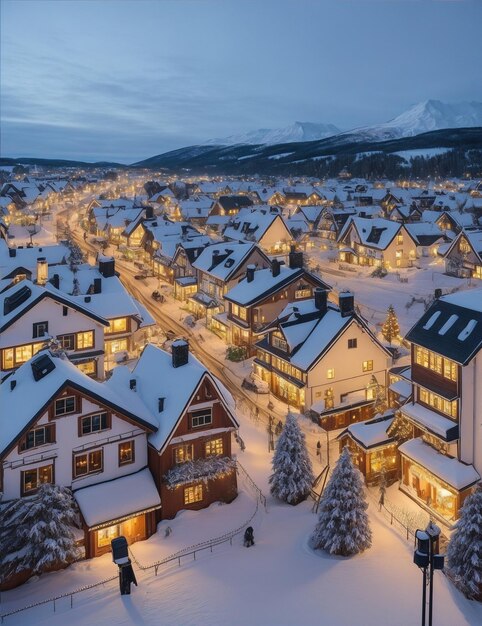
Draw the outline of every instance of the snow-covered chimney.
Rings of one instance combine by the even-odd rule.
[[[256,268],[257,267],[253,264],[249,264],[246,269],[246,278],[248,283],[252,282],[254,280],[254,276]]]

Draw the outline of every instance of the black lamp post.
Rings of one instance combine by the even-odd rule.
[[[422,626],[426,625],[426,598],[427,576],[429,581],[428,626],[432,626],[433,610],[433,586],[434,570],[442,570],[444,567],[444,555],[438,554],[439,546],[440,529],[434,523],[430,522],[425,530],[417,530],[415,534],[416,546],[414,553],[414,563],[422,570],[423,574],[422,605]]]

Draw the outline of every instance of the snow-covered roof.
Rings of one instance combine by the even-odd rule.
[[[195,268],[211,275],[223,281],[228,280],[231,275],[238,271],[244,261],[252,251],[256,248],[255,244],[250,244],[243,242],[226,242],[206,247],[193,264]]]
[[[431,306],[410,330],[406,337],[410,342],[427,348],[465,366],[482,347],[482,288],[477,288],[444,296],[435,300]]]
[[[347,429],[339,437],[347,432],[358,442],[365,448],[371,448],[388,443],[394,439],[387,434],[387,431],[393,422],[394,418],[393,413],[389,413],[388,415],[362,422],[349,425]]]
[[[18,248],[13,248],[11,252],[5,241],[0,238],[0,277],[4,276],[16,268],[21,266],[28,269],[33,272],[36,268],[38,258],[46,258],[48,266],[63,264],[69,257],[71,252],[67,246],[61,244]]]
[[[259,242],[275,221],[281,220],[286,230],[287,238],[290,239],[291,235],[288,227],[279,213],[271,213],[268,206],[262,211],[258,205],[256,208],[243,210],[232,220],[232,224],[226,227],[223,234],[226,238],[237,241],[254,241]]]
[[[136,513],[140,513],[148,509],[160,508],[161,500],[150,470],[146,468],[135,473],[102,483],[74,490],[74,495],[86,523],[89,528],[111,521],[118,520]]]
[[[0,293],[0,333],[5,330],[25,313],[43,299],[48,298],[67,306],[74,308],[88,317],[93,318],[100,323],[107,326],[108,322],[104,317],[84,304],[81,300],[72,296],[67,296],[48,283],[44,286],[37,285],[28,280],[21,280]]]
[[[408,457],[419,464],[430,472],[458,490],[464,489],[478,482],[481,478],[472,465],[467,465],[454,458],[441,454],[429,445],[425,444],[421,438],[408,440],[399,447],[399,452]]]
[[[423,428],[440,437],[447,441],[452,441],[458,439],[459,433],[459,428],[457,423],[447,417],[445,417],[434,411],[417,403],[407,403],[401,407],[402,413],[407,416],[413,421]]]
[[[353,225],[360,239],[361,245],[382,250],[386,249],[402,227],[402,224],[395,221],[381,218],[369,219],[358,217],[351,217],[345,224],[337,240],[341,241],[345,236]]]
[[[4,452],[29,426],[34,419],[42,413],[57,394],[68,385],[83,391],[86,395],[95,398],[151,430],[157,429],[157,421],[147,409],[136,393],[130,390],[128,385],[125,389],[94,380],[82,372],[67,359],[57,356],[48,350],[41,350],[31,359],[23,364],[0,384],[0,405],[2,409],[0,413],[0,453]],[[38,380],[35,379],[33,368],[41,359],[46,359],[54,367]],[[16,383],[12,390],[11,386],[12,380]]]
[[[188,363],[178,368],[173,367],[172,356],[168,353],[148,343],[131,374],[126,368],[115,368],[112,376],[105,384],[114,390],[120,387],[129,387],[129,379],[136,378],[136,392],[152,415],[157,416],[158,426],[157,432],[149,435],[149,443],[160,451],[167,444],[177,424],[184,414],[189,401],[205,376],[217,387],[229,411],[234,403],[230,393],[215,380],[206,368],[190,352]],[[159,414],[159,398],[165,398],[164,402],[163,411]],[[231,415],[234,425],[238,426],[235,417]]]
[[[263,269],[255,271],[253,279],[250,283],[246,277],[225,294],[225,299],[236,303],[242,306],[248,306],[258,301],[259,299],[277,291],[297,279],[306,275],[308,273],[302,268],[298,268],[292,269],[284,265],[279,268],[279,274],[274,277],[271,269]],[[310,275],[310,278],[315,279],[315,277]],[[316,279],[319,283],[319,279]]]

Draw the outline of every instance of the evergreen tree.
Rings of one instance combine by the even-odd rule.
[[[456,583],[468,597],[482,599],[482,487],[479,486],[474,493],[467,497],[461,510],[460,516],[450,540],[447,553],[449,569]]]
[[[316,549],[322,549],[331,554],[346,556],[354,555],[370,547],[372,537],[366,510],[368,506],[364,492],[364,485],[362,476],[358,469],[354,467],[349,449],[345,447],[335,467],[331,477],[320,501],[318,522],[311,538],[312,546]]]
[[[387,316],[386,320],[383,325],[382,330],[383,337],[390,343],[395,339],[399,337],[400,333],[400,329],[398,321],[393,305],[390,305],[387,312]]]
[[[277,441],[272,461],[273,472],[269,479],[271,494],[281,500],[293,505],[297,504],[308,497],[314,478],[311,464],[306,447],[305,436],[301,430],[296,418],[292,413],[288,413],[285,425]]]
[[[78,558],[79,554],[72,528],[79,525],[79,513],[71,492],[66,488],[44,483],[39,486],[38,491],[34,496],[18,499],[4,505],[0,512],[0,554],[2,555],[0,581],[5,580],[13,574],[29,569],[35,574],[40,574],[51,566],[69,564]]]

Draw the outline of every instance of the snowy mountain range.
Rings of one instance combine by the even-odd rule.
[[[340,143],[347,141],[380,141],[414,136],[426,132],[451,128],[482,127],[482,102],[463,102],[455,104],[450,104],[435,100],[428,100],[414,105],[406,111],[389,121],[378,125],[357,128],[352,130],[343,132],[332,124],[326,124],[306,122],[296,122],[289,126],[278,129],[260,129],[241,134],[233,135],[223,138],[208,140],[204,145],[223,145],[228,146],[242,144],[252,145],[257,144],[272,145],[288,143],[319,140],[335,136],[340,136]]]
[[[463,102],[455,104],[449,104],[436,100],[428,100],[414,105],[406,111],[386,123],[367,127],[358,128],[343,134],[348,135],[352,141],[356,135],[360,140],[377,141],[415,136],[422,133],[450,128],[482,127],[482,102]]]
[[[256,144],[273,145],[277,144],[298,142],[319,140],[339,134],[341,130],[332,124],[326,124],[306,122],[294,122],[293,124],[283,128],[277,129],[261,129],[255,130],[242,134],[232,135],[224,138],[212,139],[204,143],[204,145],[228,145],[247,144],[252,145]]]

